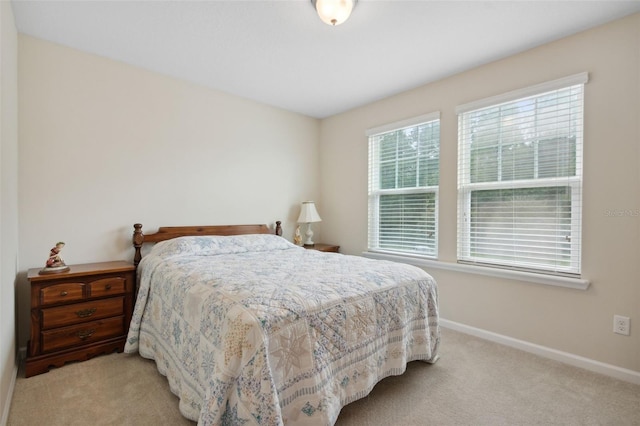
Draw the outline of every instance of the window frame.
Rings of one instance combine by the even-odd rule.
[[[585,72],[492,97],[483,99],[462,105],[456,108],[458,119],[458,204],[457,259],[458,263],[487,267],[516,270],[539,273],[575,277],[581,275],[581,262],[582,242],[581,231],[583,171],[582,157],[584,138],[583,132],[584,124],[584,86],[588,81],[588,73]],[[575,176],[568,176],[545,178],[533,178],[517,180],[500,180],[471,183],[471,145],[466,140],[467,132],[464,114],[541,95],[553,91],[582,85],[582,119],[580,125],[580,134],[576,139],[576,167]],[[529,267],[515,261],[498,261],[495,257],[491,259],[481,259],[471,255],[471,220],[465,220],[465,213],[471,211],[471,195],[473,191],[486,190],[535,188],[551,188],[554,187],[569,187],[571,191],[571,246],[570,266],[566,268],[558,267]],[[538,155],[536,150],[534,156]]]
[[[414,256],[429,259],[436,259],[438,255],[438,221],[439,199],[440,163],[439,155],[441,139],[439,129],[438,138],[438,184],[403,188],[380,189],[380,178],[377,177],[377,188],[373,188],[374,172],[371,167],[375,167],[379,174],[381,167],[381,161],[379,155],[379,146],[375,147],[372,138],[381,135],[437,121],[440,127],[440,113],[439,111],[368,129],[366,132],[368,147],[368,238],[368,252],[385,253],[407,256]],[[394,194],[400,195],[421,194],[434,194],[434,236],[433,253],[420,253],[407,250],[395,250],[380,247],[380,196]]]

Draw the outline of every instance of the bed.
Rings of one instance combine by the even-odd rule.
[[[124,351],[155,360],[159,372],[167,377],[172,392],[178,396],[181,414],[201,425],[334,425],[343,406],[367,395],[381,378],[404,373],[408,361],[419,360],[432,363],[437,360],[440,337],[438,319],[437,287],[433,278],[421,269],[408,265],[301,248],[276,235],[265,225],[209,226],[205,227],[162,227],[154,234],[144,235],[140,224],[135,224],[133,236],[138,279],[137,298]],[[141,248],[145,242],[157,243],[143,256]]]

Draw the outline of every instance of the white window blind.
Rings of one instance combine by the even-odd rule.
[[[432,257],[437,256],[437,207],[438,201],[440,129],[439,112],[372,129],[367,132],[369,143],[369,223],[369,250]]]
[[[481,265],[511,268],[563,275],[580,275],[582,198],[583,102],[583,89],[588,77],[585,73],[493,98],[459,107],[458,226],[458,261]]]

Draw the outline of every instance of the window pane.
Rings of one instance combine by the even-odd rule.
[[[492,104],[492,100],[478,101],[460,108],[459,124],[458,217],[458,259],[462,261],[524,269],[533,269],[556,274],[579,274],[581,249],[583,117],[583,86],[586,76],[581,74],[565,79],[523,90],[523,98]],[[574,84],[566,88],[555,84]],[[472,110],[473,105],[486,105]],[[538,88],[543,92],[533,95]]]
[[[471,196],[470,221],[470,256],[480,259],[485,258],[508,263],[524,259],[531,267],[550,266],[570,267],[571,257],[571,187],[550,187],[545,188],[507,189],[472,191]]]
[[[397,188],[411,188],[416,187],[417,167],[417,163],[415,158],[411,158],[413,159],[398,161],[398,179]]]
[[[435,121],[371,137],[379,146],[380,189],[414,188],[439,185],[439,139],[440,131],[439,122]]]
[[[385,195],[380,195],[379,208],[379,248],[395,251],[402,251],[433,255],[435,250],[435,194],[430,192],[425,194]]]
[[[539,174],[539,178],[548,178],[568,176],[576,176],[576,143],[575,136],[571,138],[558,138],[542,140],[538,143],[538,149],[540,161]]]
[[[470,183],[509,181],[525,179],[571,176],[576,174],[576,134],[581,128],[581,112],[582,106],[577,92],[571,88],[567,88],[542,95],[468,113],[464,118],[469,127],[468,133],[465,137],[470,145]]]
[[[397,165],[395,161],[390,162],[389,161],[385,162],[381,162],[380,167],[380,189],[392,189],[396,188],[396,167]]]
[[[418,163],[419,177],[418,186],[437,186],[439,183],[439,144],[440,128],[439,121],[428,123],[419,127],[419,145],[420,149]]]
[[[524,179],[531,179],[535,177],[534,173],[535,157],[535,145],[531,143],[527,143],[519,141],[503,145],[501,152],[501,160],[502,164],[501,169],[501,181],[510,181]]]
[[[479,148],[481,147],[471,146],[470,181],[474,183],[498,181],[498,154],[499,150],[497,145],[492,146]]]
[[[402,122],[398,129],[370,135],[369,140],[369,248],[373,250],[397,252],[435,257],[437,249],[437,226],[436,221],[437,187],[439,183],[439,161],[440,123],[430,115],[427,121],[412,125]]]

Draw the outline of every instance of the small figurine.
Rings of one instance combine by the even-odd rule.
[[[302,244],[302,239],[300,231],[300,227],[298,226],[295,231],[294,238],[293,242],[294,242],[295,245],[301,246]]]
[[[50,251],[49,257],[46,262],[45,267],[39,272],[42,274],[49,273],[62,272],[71,269],[66,265],[61,256],[60,253],[65,244],[64,242],[58,242]]]
[[[50,254],[48,259],[46,262],[46,267],[51,267],[66,266],[60,255],[60,253],[65,244],[64,242],[59,242],[50,250]]]

